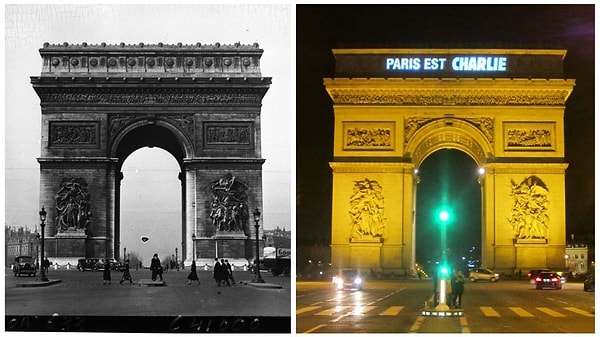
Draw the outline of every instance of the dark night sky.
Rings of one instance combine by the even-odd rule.
[[[576,85],[566,104],[565,123],[566,160],[569,164],[566,175],[567,238],[572,232],[579,238],[594,237],[594,5],[546,5],[528,6],[506,5],[445,6],[373,5],[348,6],[344,5],[298,5],[296,11],[297,41],[297,84],[296,136],[297,140],[297,223],[296,228],[298,248],[318,243],[329,245],[331,233],[331,205],[332,173],[328,163],[333,160],[333,106],[323,85],[323,78],[334,77],[335,61],[331,50],[335,48],[495,48],[518,49],[567,49],[564,62],[565,78],[576,79]],[[476,165],[470,158],[457,151],[439,151],[427,159],[421,168],[422,182],[419,186],[419,193],[430,187],[423,186],[423,170],[434,168],[449,160],[454,166],[468,168]],[[478,199],[464,204],[473,205],[472,209],[464,209],[465,214],[479,214],[481,205]],[[469,197],[479,199],[479,188],[475,180],[475,191]],[[476,225],[465,225],[470,231],[481,230]],[[419,200],[418,207],[423,207],[428,201]],[[428,240],[423,233],[416,240]],[[459,174],[454,178],[468,175]]]

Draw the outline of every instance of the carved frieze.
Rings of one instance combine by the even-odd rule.
[[[56,148],[97,148],[99,145],[99,122],[91,121],[51,121],[49,124],[49,146]]]
[[[521,151],[525,150],[542,151],[551,151],[555,150],[555,122],[505,122],[504,126],[505,150],[516,150]]]
[[[453,89],[433,91],[429,89],[392,89],[386,90],[356,89],[332,89],[328,90],[335,104],[374,105],[476,105],[564,105],[569,93],[567,90],[522,90],[518,89],[504,90],[467,90]]]
[[[371,122],[365,121],[359,122],[343,122],[343,150],[394,150],[395,128],[395,122],[375,121]]]
[[[382,186],[376,181],[365,178],[364,180],[355,181],[352,195],[350,198],[350,209],[349,213],[351,221],[351,233],[350,240],[354,239],[375,238],[383,236],[385,227],[384,208],[384,199],[382,191]]]
[[[206,148],[225,146],[237,146],[248,147],[253,145],[252,123],[247,122],[209,122],[204,124],[204,143]]]
[[[41,100],[42,104],[74,104],[78,105],[85,104],[127,104],[150,105],[165,105],[180,104],[195,105],[226,104],[233,105],[260,104],[265,91],[264,89],[237,89],[233,88],[225,89],[191,89],[187,88],[154,90],[145,90],[141,88],[124,88],[112,91],[103,91],[92,88],[85,91],[57,88],[51,91],[39,89],[38,94]]]
[[[511,216],[508,220],[515,234],[516,239],[529,240],[542,239],[547,238],[547,235],[550,223],[550,218],[548,214],[548,208],[549,200],[548,198],[549,190],[545,183],[537,176],[532,175],[517,184],[511,179],[511,196],[513,200],[511,212]]]

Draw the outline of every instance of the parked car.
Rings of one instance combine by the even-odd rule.
[[[594,273],[593,273],[589,275],[588,276],[584,281],[584,291],[588,291],[595,292],[595,286]]]
[[[489,269],[485,268],[475,268],[477,269],[472,269],[469,273],[469,278],[471,282],[475,282],[479,280],[487,280],[492,282],[496,282],[500,277],[500,275]]]
[[[536,276],[534,280],[535,280],[536,289],[551,288],[558,290],[562,288],[562,281],[560,276],[555,272],[542,272]]]
[[[363,280],[358,269],[342,269],[332,278],[332,283],[338,290],[349,289],[362,290],[363,286]]]
[[[36,266],[33,257],[29,256],[16,256],[15,259],[15,263],[13,269],[14,276],[20,276],[23,274],[30,276],[36,276]]]
[[[99,262],[100,264],[99,259],[95,258],[89,258],[85,259],[80,259],[78,260],[77,269],[81,271],[89,270],[93,271],[98,270]]]

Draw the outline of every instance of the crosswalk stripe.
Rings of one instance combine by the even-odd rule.
[[[549,308],[543,307],[536,307],[536,309],[545,313],[553,317],[565,317],[567,316],[563,314]]]
[[[296,310],[296,315],[297,315],[310,311],[320,308],[320,306],[310,306],[302,308]]]
[[[370,311],[371,310],[372,310],[377,307],[375,306],[356,306],[352,314],[356,316],[361,315]]]
[[[523,309],[519,307],[509,307],[509,309],[516,313],[518,316],[523,317],[534,317],[534,315]]]
[[[389,316],[393,316],[398,314],[404,307],[405,306],[391,306],[383,312],[378,315]]]
[[[339,312],[340,312],[349,308],[349,306],[337,306],[337,307],[329,309],[317,313],[314,315],[327,316],[328,316],[334,313]]]
[[[485,316],[490,317],[500,317],[500,314],[491,307],[480,307],[480,309],[484,314]]]
[[[578,308],[572,307],[565,307],[564,309],[568,310],[575,313],[588,317],[594,317],[595,315],[588,312],[584,310]]]

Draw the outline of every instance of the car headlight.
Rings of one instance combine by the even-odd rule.
[[[359,277],[358,277],[354,279],[354,283],[358,285],[362,283],[362,279]]]

